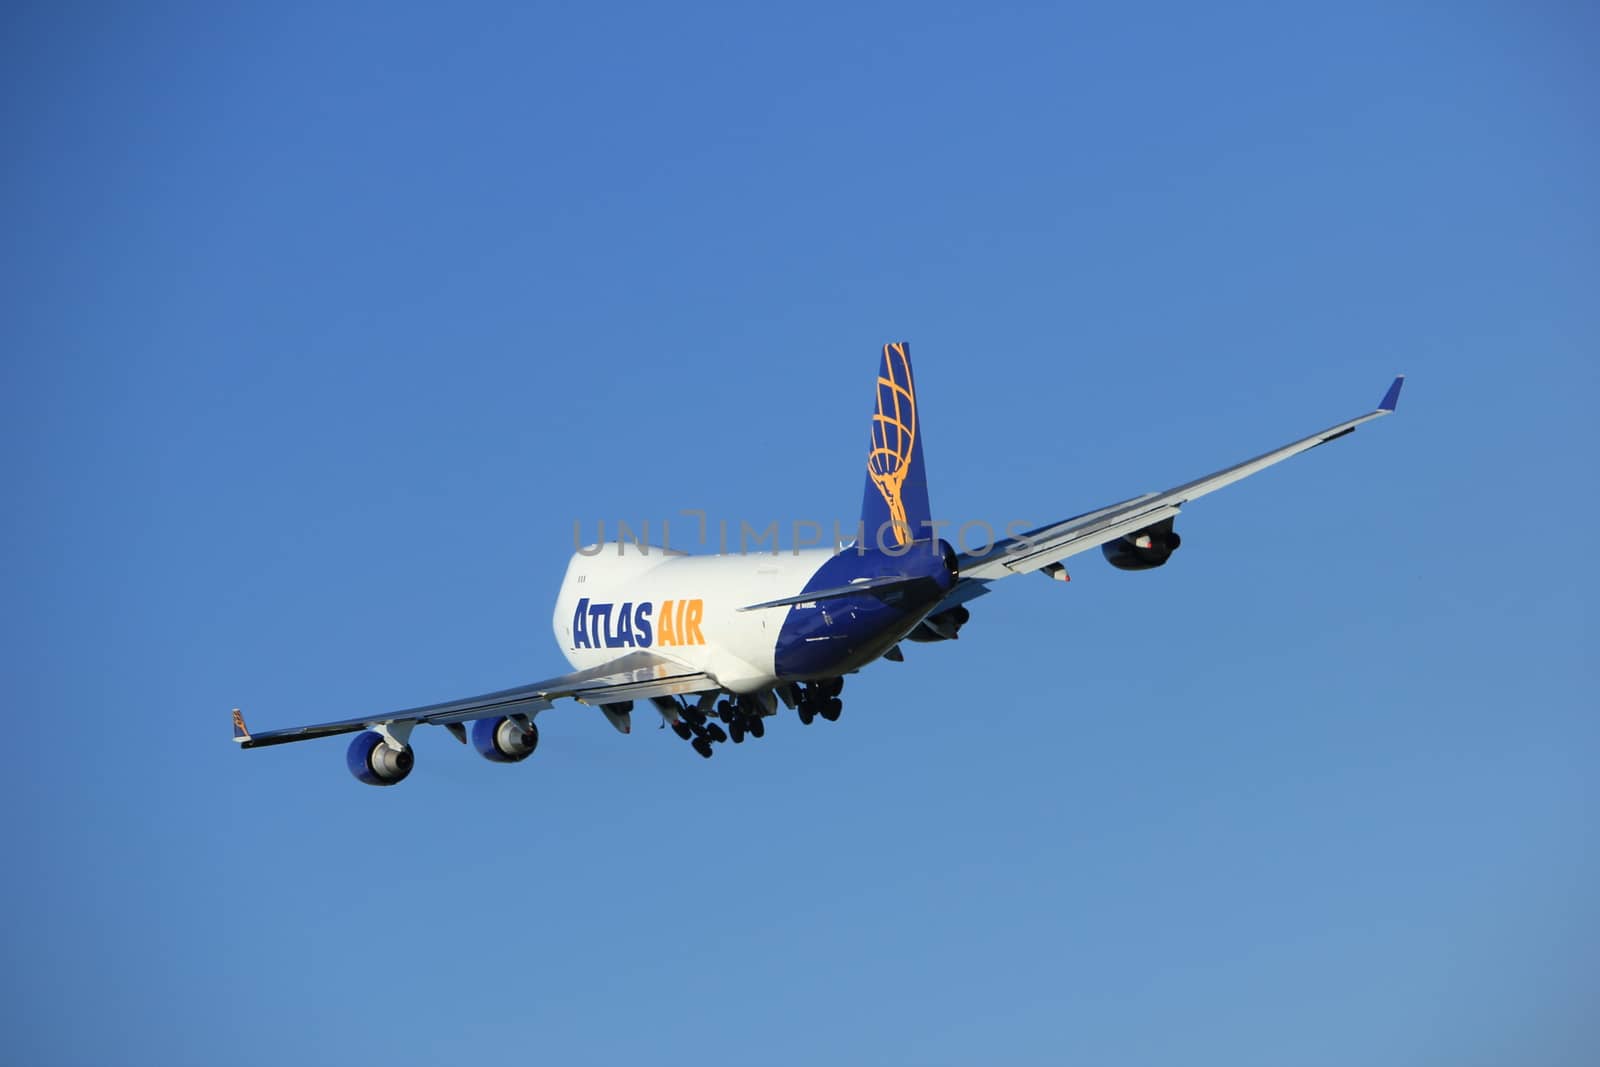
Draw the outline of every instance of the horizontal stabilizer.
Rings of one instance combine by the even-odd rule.
[[[924,576],[907,577],[890,575],[858,581],[844,586],[803,592],[793,596],[746,606],[737,610],[744,612],[803,604],[854,596],[868,595],[884,599],[915,584],[926,583],[929,579]]]

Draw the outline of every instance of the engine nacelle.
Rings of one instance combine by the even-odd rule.
[[[471,732],[472,746],[485,758],[496,763],[513,763],[522,761],[534,752],[538,744],[538,729],[530,719],[519,716],[480,719],[473,722]]]
[[[956,639],[960,628],[970,620],[970,611],[963,605],[958,605],[923,620],[907,635],[907,639],[917,642],[929,642]]]
[[[1120,570],[1135,571],[1150,569],[1164,565],[1181,544],[1181,538],[1173,530],[1174,519],[1169,518],[1163,521],[1102,545],[1102,552],[1108,562]]]
[[[414,766],[414,753],[409,745],[396,749],[390,747],[383,736],[369,729],[360,733],[353,739],[347,751],[347,767],[357,780],[369,785],[386,786],[397,784],[408,776]]]

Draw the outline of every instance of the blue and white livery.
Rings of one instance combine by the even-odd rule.
[[[415,762],[410,738],[417,725],[440,725],[492,762],[521,762],[539,744],[535,717],[563,698],[598,707],[615,729],[628,734],[635,702],[647,702],[699,755],[709,758],[720,743],[764,737],[765,720],[787,706],[805,723],[839,717],[844,677],[879,659],[902,660],[901,643],[953,640],[970,618],[968,604],[1001,578],[1033,572],[1065,581],[1064,559],[1096,547],[1119,570],[1162,567],[1181,543],[1173,524],[1182,507],[1198,498],[1394,412],[1404,377],[1396,378],[1375,410],[1166,492],[1139,496],[1037,529],[1015,532],[973,552],[960,552],[940,535],[950,524],[932,521],[924,457],[924,428],[907,344],[884,345],[877,375],[859,537],[851,547],[750,555],[692,555],[626,542],[592,546],[572,555],[554,608],[553,633],[573,672],[529,685],[433,705],[251,734],[239,710],[233,712],[234,740],[247,749],[354,732],[346,763],[358,781],[391,786],[409,775]]]

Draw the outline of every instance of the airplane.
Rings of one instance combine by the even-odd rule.
[[[355,733],[345,757],[350,774],[365,784],[390,787],[409,777],[415,762],[410,736],[418,725],[437,725],[493,763],[519,763],[533,754],[540,740],[535,718],[564,698],[597,707],[618,732],[630,733],[633,703],[647,700],[668,727],[706,759],[723,743],[760,739],[781,705],[796,712],[802,724],[839,719],[844,678],[880,659],[903,661],[901,643],[952,640],[972,618],[968,605],[1008,576],[1034,573],[1069,581],[1062,560],[1098,547],[1113,568],[1137,572],[1164,566],[1182,543],[1173,526],[1182,506],[1394,412],[1405,376],[1395,377],[1376,409],[1276,449],[1163,492],[1143,494],[1060,521],[959,549],[942,537],[930,507],[924,460],[925,435],[907,343],[883,346],[874,391],[861,519],[853,543],[788,551],[753,554],[692,555],[625,539],[582,547],[570,558],[553,612],[553,633],[574,672],[515,688],[430,705],[260,733],[250,733],[238,708],[233,711],[233,737],[242,749]]]

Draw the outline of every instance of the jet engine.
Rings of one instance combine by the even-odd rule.
[[[953,639],[957,638],[959,629],[970,620],[970,611],[963,605],[958,605],[924,619],[907,635],[907,639],[917,642],[929,642]]]
[[[389,746],[384,737],[375,731],[368,730],[357,734],[347,750],[347,767],[357,780],[369,785],[386,786],[397,784],[409,775],[414,765],[413,749],[408,745],[397,750]]]
[[[538,745],[538,731],[533,722],[524,716],[479,719],[472,723],[471,742],[480,755],[493,762],[504,763],[520,762],[532,754]]]
[[[1181,544],[1181,538],[1173,530],[1174,519],[1169,518],[1161,522],[1131,533],[1101,546],[1103,554],[1108,562],[1118,569],[1130,571],[1146,570],[1164,565]]]

